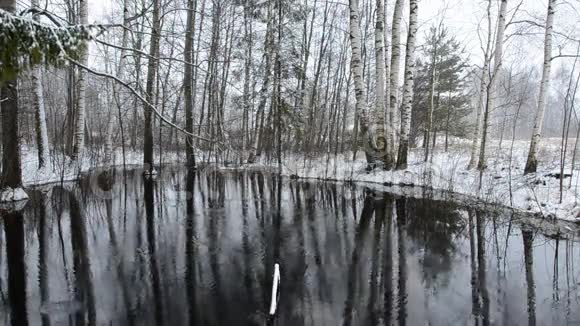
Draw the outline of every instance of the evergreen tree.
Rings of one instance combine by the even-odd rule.
[[[431,100],[430,96],[432,92],[434,105],[432,121],[431,140],[435,143],[437,134],[441,132],[445,133],[447,149],[449,135],[465,136],[468,130],[462,121],[471,111],[468,105],[469,99],[465,91],[466,85],[465,80],[467,64],[460,43],[443,27],[431,27],[423,51],[423,57],[427,59],[417,61],[417,70],[415,78],[413,112],[411,129],[413,132],[411,136],[412,141],[416,143],[419,136],[427,138],[428,116]]]

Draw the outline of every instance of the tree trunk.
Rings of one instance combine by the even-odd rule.
[[[424,158],[424,162],[427,162],[429,158],[430,146],[430,135],[432,131],[433,123],[433,114],[435,107],[435,95],[436,73],[436,66],[438,46],[438,29],[433,36],[433,51],[431,59],[430,84],[429,99],[430,102],[427,117],[427,125],[425,134],[424,149],[425,147]]]
[[[351,69],[353,74],[356,102],[356,110],[363,138],[368,138],[368,143],[365,139],[365,144],[369,144],[365,148],[368,163],[372,163],[372,155],[369,155],[373,147],[372,134],[369,129],[369,123],[366,105],[366,98],[363,77],[361,38],[359,9],[358,0],[349,0],[350,16],[350,35],[352,52],[351,57]]]
[[[265,109],[267,100],[267,94],[269,87],[272,62],[272,53],[271,55],[273,39],[273,17],[271,5],[268,3],[268,20],[267,27],[264,50],[264,55],[265,67],[263,83],[260,92],[260,100],[257,113],[255,130],[253,138],[254,143],[249,153],[248,163],[255,163],[261,155],[261,148],[263,133],[263,129],[265,113]]]
[[[385,68],[384,39],[384,29],[385,21],[383,0],[376,0],[376,19],[375,32],[376,70],[376,89],[375,110],[374,115],[376,132],[375,139],[376,147],[374,155],[376,161],[382,161],[383,169],[391,169],[393,164],[393,159],[385,131]],[[390,132],[390,127],[387,131]]]
[[[244,33],[245,53],[246,57],[244,61],[244,78],[243,101],[242,126],[242,152],[239,159],[241,164],[245,162],[245,156],[246,154],[248,141],[247,136],[247,131],[249,123],[249,113],[251,110],[251,100],[250,96],[252,56],[252,20],[251,16],[253,5],[252,0],[245,0],[244,5]]]
[[[119,60],[116,74],[119,79],[123,80],[126,60],[126,51],[128,40],[129,11],[128,4],[129,0],[123,0],[123,31],[121,45],[122,48],[120,52]],[[109,165],[113,164],[112,160],[113,148],[113,139],[115,115],[110,114],[108,123],[107,128],[107,132],[105,146],[105,164]],[[113,89],[116,96],[118,94],[117,89],[114,84]],[[121,125],[121,117],[120,114],[118,118]],[[120,109],[120,105],[118,108]]]
[[[415,66],[415,47],[417,28],[418,4],[418,0],[410,0],[410,6],[409,29],[406,48],[405,69],[405,78],[403,100],[403,105],[404,105],[401,118],[401,132],[397,164],[397,169],[406,169],[407,167],[409,144],[409,136],[410,132],[413,96],[413,88],[414,80],[413,78]]]
[[[19,112],[18,103],[18,87],[17,78],[10,80],[5,80],[0,90],[0,102],[2,121],[2,174],[0,178],[0,189],[7,188],[19,188],[22,184],[22,176],[20,156],[19,123],[18,116]],[[16,8],[16,4],[14,0],[0,0],[0,8],[9,12],[14,12]]]
[[[541,135],[545,111],[547,91],[550,85],[551,62],[552,58],[552,38],[554,18],[556,7],[556,0],[549,0],[547,14],[545,32],[544,59],[543,70],[537,109],[532,135],[530,147],[524,174],[533,173],[537,171],[537,153]]]
[[[491,7],[492,1],[488,0],[487,12],[488,28],[488,38],[485,52],[484,53],[484,63],[481,76],[480,92],[478,100],[476,123],[471,146],[470,160],[467,169],[473,169],[477,163],[479,144],[481,138],[482,120],[484,109],[484,102],[487,86],[487,80],[489,67],[491,59],[489,54],[491,50],[492,38]]]
[[[193,75],[193,68],[192,64],[193,54],[193,44],[195,24],[195,5],[194,0],[187,0],[187,16],[185,42],[184,57],[185,64],[184,65],[184,93],[186,120],[186,129],[189,133],[193,133],[193,109],[194,111],[193,100],[194,95],[192,87]],[[192,136],[188,135],[186,137],[186,148],[187,166],[190,168],[196,168],[196,163],[194,149],[194,140]]]
[[[405,0],[396,0],[393,14],[392,29],[391,44],[392,48],[390,61],[389,92],[389,105],[388,109],[389,121],[389,127],[390,135],[388,135],[389,147],[391,151],[390,154],[394,162],[395,150],[395,145],[399,127],[398,127],[399,93],[400,66],[401,48],[401,19],[402,19]]]
[[[302,65],[299,78],[299,90],[298,95],[299,109],[302,110],[302,114],[305,114],[308,110],[307,103],[307,95],[306,86],[308,65],[310,56],[310,52],[314,27],[315,19],[316,19],[317,5],[318,0],[314,0],[312,15],[309,28],[307,19],[304,20],[303,32],[302,53],[301,52]],[[309,139],[304,139],[303,140],[304,150],[307,150],[309,143]],[[305,7],[308,8],[308,0],[306,0]],[[306,138],[306,136],[302,137]]]
[[[486,166],[485,158],[487,138],[487,134],[490,111],[494,109],[493,104],[493,93],[495,90],[498,78],[497,77],[502,64],[503,50],[503,46],[506,22],[507,6],[508,0],[501,0],[496,38],[494,60],[494,67],[487,93],[487,100],[484,117],[482,139],[478,164],[478,170],[484,170]]]
[[[38,158],[39,169],[43,168],[47,165],[49,158],[49,146],[46,119],[45,105],[43,93],[42,76],[42,67],[35,67],[32,72],[31,81],[33,86],[32,99],[32,105],[35,113],[36,135]],[[38,0],[31,0],[31,6],[36,9],[40,8]]]
[[[449,128],[450,122],[451,102],[451,92],[449,92],[448,97],[448,101],[446,109],[446,119],[445,138],[445,151],[447,154],[449,147]]]
[[[79,69],[77,86],[78,86],[77,108],[75,118],[75,126],[73,148],[71,158],[75,162],[80,156],[84,146],[85,126],[86,100],[87,72],[83,69]],[[79,0],[79,12],[80,24],[84,25],[88,24],[88,5],[87,0]],[[80,63],[86,67],[88,64],[88,56],[89,48],[88,50],[88,43],[86,49],[81,54],[80,59]]]
[[[153,0],[153,16],[150,46],[149,53],[147,78],[146,87],[146,99],[148,103],[144,103],[145,107],[144,114],[145,119],[144,126],[144,167],[147,171],[144,172],[151,174],[154,170],[153,152],[152,109],[154,94],[154,88],[157,66],[157,59],[156,57],[159,51],[160,25],[160,20],[159,16],[160,6],[159,0]]]
[[[392,122],[389,115],[390,101],[390,37],[391,33],[390,32],[388,24],[388,1],[383,1],[384,8],[382,9],[383,21],[384,28],[383,29],[383,36],[385,64],[385,101],[384,105],[385,111],[385,125],[387,129],[386,132],[387,142],[389,142],[390,133],[393,132],[389,129],[392,128]],[[388,143],[389,146],[393,144]]]

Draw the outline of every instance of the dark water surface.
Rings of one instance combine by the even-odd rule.
[[[574,261],[580,252],[575,241],[546,238],[541,231],[521,227],[506,213],[494,213],[463,207],[448,202],[405,198],[344,184],[278,179],[275,175],[256,173],[201,171],[195,174],[176,169],[166,171],[155,181],[144,180],[137,171],[128,173],[126,187],[119,172],[112,186],[96,174],[79,182],[36,190],[24,210],[14,213],[3,212],[0,219],[0,325],[265,325],[270,304],[274,262],[280,263],[282,277],[280,298],[274,325],[557,325],[580,324],[578,286],[580,278]]]

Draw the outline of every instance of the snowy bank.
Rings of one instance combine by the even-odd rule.
[[[23,184],[27,187],[47,184],[64,181],[70,181],[79,179],[81,174],[94,170],[108,167],[103,161],[90,155],[83,155],[79,162],[73,162],[67,157],[60,153],[53,155],[47,167],[39,169],[36,149],[32,148],[22,148],[22,164]],[[128,167],[143,167],[143,156],[142,152],[134,151],[127,151],[124,160],[121,150],[114,151],[112,166],[123,166],[124,162]],[[164,152],[160,159],[159,153],[155,153],[156,164],[172,164],[177,163],[183,160],[178,153],[172,152]]]
[[[305,158],[299,155],[289,155],[283,159],[282,174],[289,176],[294,175],[303,178],[310,178],[373,183],[388,186],[421,187],[462,195],[487,203],[500,205],[512,208],[522,212],[538,214],[545,217],[554,218],[575,222],[579,221],[580,208],[578,199],[580,194],[578,187],[580,171],[574,169],[572,177],[570,169],[572,154],[568,155],[563,184],[562,201],[560,202],[560,163],[559,139],[547,139],[542,142],[539,158],[539,169],[537,173],[524,176],[523,170],[529,145],[529,141],[516,141],[511,149],[511,142],[504,142],[501,150],[495,141],[488,148],[488,166],[481,176],[479,170],[466,170],[469,160],[468,142],[457,140],[445,153],[439,146],[435,149],[433,159],[429,162],[423,162],[423,149],[411,149],[408,169],[396,171],[386,171],[378,169],[369,172],[365,170],[367,166],[363,152],[359,151],[354,161],[352,153],[335,155],[331,153],[315,158]],[[262,162],[251,167],[276,167],[275,163]]]

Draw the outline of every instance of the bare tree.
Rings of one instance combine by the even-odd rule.
[[[194,95],[192,87],[193,77],[193,66],[192,62],[193,56],[193,44],[195,25],[195,7],[197,2],[192,0],[187,0],[187,15],[184,57],[184,79],[183,84],[185,99],[186,129],[189,133],[193,133],[193,125]],[[186,148],[187,166],[191,168],[195,168],[196,164],[194,149],[194,138],[188,134],[186,137]]]
[[[389,105],[388,110],[390,129],[390,136],[389,136],[391,155],[394,161],[395,144],[395,140],[398,128],[397,118],[399,107],[399,89],[400,67],[401,45],[401,33],[400,28],[403,12],[405,0],[396,0],[393,15],[392,27],[391,44],[392,48],[390,61],[389,92]]]
[[[244,71],[243,107],[242,118],[242,153],[240,156],[240,163],[244,163],[249,139],[248,135],[249,125],[249,116],[251,109],[251,70],[253,61],[252,56],[253,39],[252,32],[253,32],[251,15],[253,10],[253,0],[244,0],[244,40],[245,50]]]
[[[268,14],[267,27],[264,48],[264,53],[263,55],[265,63],[264,75],[262,85],[260,91],[260,101],[258,105],[255,122],[253,140],[253,145],[250,151],[248,162],[251,163],[255,163],[261,154],[261,143],[263,135],[263,131],[265,116],[265,109],[268,95],[268,91],[271,82],[272,62],[273,55],[272,55],[274,39],[274,19],[270,2],[268,2]]]
[[[393,164],[393,159],[390,155],[389,144],[386,137],[385,130],[385,68],[384,37],[384,30],[385,20],[383,0],[376,0],[376,14],[375,37],[375,49],[376,61],[375,68],[376,72],[375,91],[376,96],[375,101],[375,110],[374,114],[376,134],[375,141],[377,147],[375,150],[375,158],[381,161],[385,169],[391,169]],[[387,133],[391,132],[388,129]]]
[[[492,29],[491,12],[492,0],[488,0],[487,11],[487,25],[488,29],[487,34],[487,40],[486,47],[484,51],[484,61],[481,74],[479,94],[477,108],[477,115],[475,125],[475,129],[472,140],[470,155],[470,161],[467,168],[472,169],[476,166],[478,157],[479,157],[478,153],[481,136],[482,122],[484,107],[484,102],[486,91],[489,67],[491,59],[492,35]]]
[[[413,78],[415,66],[415,46],[417,29],[418,5],[418,0],[410,0],[409,30],[407,39],[405,65],[405,78],[403,100],[403,109],[401,119],[401,132],[397,163],[396,169],[406,169],[408,162],[409,140],[411,121],[413,98],[413,88],[414,80]]]
[[[372,161],[372,155],[369,155],[369,151],[376,147],[373,143],[373,139],[371,131],[369,129],[369,123],[366,105],[366,97],[363,79],[362,52],[361,41],[360,22],[359,5],[358,0],[349,0],[350,22],[350,32],[351,48],[352,52],[351,57],[351,68],[355,87],[356,105],[356,110],[362,133],[365,140],[368,136],[368,147],[365,151],[367,154],[367,160],[370,164]]]
[[[117,69],[116,74],[119,79],[124,79],[126,61],[126,56],[128,40],[129,24],[129,0],[122,0],[123,6],[123,30],[122,34],[121,47]],[[115,119],[115,115],[111,110],[107,127],[107,131],[105,145],[105,164],[110,165],[112,164],[113,143],[114,123]],[[113,87],[114,95],[118,95],[117,87]],[[121,122],[121,116],[119,115],[119,122]]]
[[[153,136],[152,105],[155,94],[154,93],[154,87],[158,62],[156,57],[159,51],[160,27],[160,0],[153,0],[153,10],[151,38],[149,52],[147,80],[146,85],[146,99],[147,103],[144,103],[145,109],[144,144],[144,163],[148,173],[154,173],[153,162]]]
[[[537,153],[541,135],[546,105],[546,99],[547,93],[550,83],[551,64],[552,56],[552,40],[554,17],[556,10],[556,4],[557,0],[549,0],[547,14],[545,29],[544,54],[543,69],[537,108],[528,157],[524,171],[524,174],[532,173],[536,172],[538,163],[537,160]]]
[[[86,102],[87,72],[81,69],[78,73],[78,79],[77,84],[78,88],[75,125],[73,146],[71,158],[74,161],[78,159],[83,150],[84,144],[85,126]],[[87,25],[88,23],[88,5],[87,0],[79,0],[79,12],[80,24]],[[88,62],[88,44],[81,54],[80,63],[86,66]]]
[[[44,100],[42,78],[42,67],[35,67],[32,72],[31,79],[33,87],[32,96],[32,104],[35,114],[37,147],[39,168],[41,169],[47,166],[49,158],[49,149],[48,134],[46,120],[45,102]],[[39,0],[32,0],[31,4],[33,8],[39,8]]]
[[[485,169],[486,164],[485,159],[488,125],[490,112],[494,107],[493,96],[492,92],[496,91],[496,87],[498,80],[497,76],[502,66],[503,54],[503,47],[505,31],[508,0],[501,0],[495,45],[494,62],[493,70],[491,73],[489,84],[487,87],[486,103],[483,122],[483,126],[479,159],[478,164],[478,169],[481,170]]]

